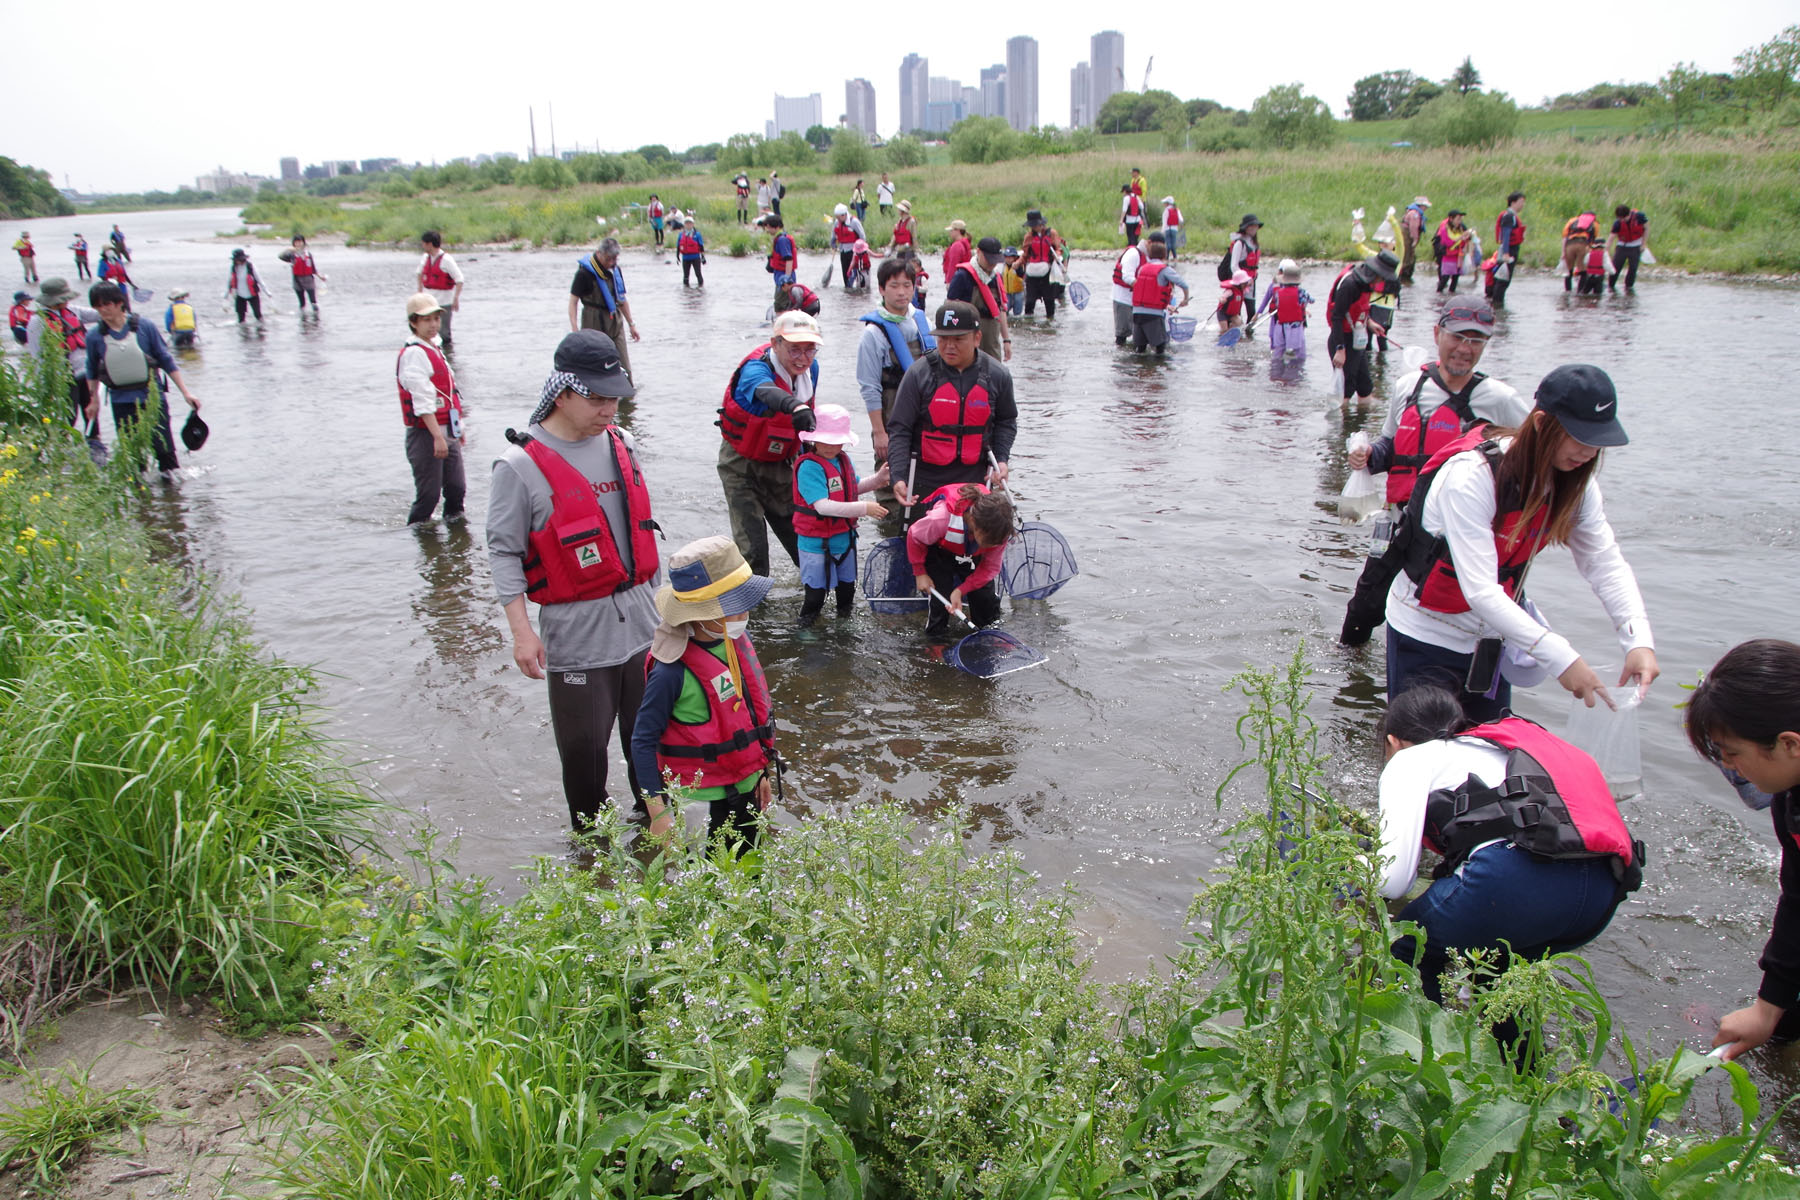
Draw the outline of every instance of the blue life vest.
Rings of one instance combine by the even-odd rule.
[[[608,313],[616,313],[618,309],[615,288],[623,292],[622,272],[616,266],[604,274],[596,269],[588,256],[584,256],[578,263],[579,268],[584,269],[594,278],[603,304],[595,307],[603,306]]]
[[[903,373],[913,364],[914,357],[897,321],[884,320],[876,310],[864,315],[858,320],[880,327],[887,336],[899,369]],[[936,349],[936,343],[928,319],[922,311],[913,308],[911,315],[919,334],[922,350],[928,352]]]

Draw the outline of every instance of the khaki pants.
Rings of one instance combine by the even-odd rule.
[[[580,307],[581,328],[601,331],[606,334],[614,341],[622,366],[629,378],[632,374],[625,323],[621,314],[615,311],[609,312],[602,306],[584,303]]]
[[[791,462],[759,462],[747,458],[722,440],[717,466],[727,505],[734,540],[753,573],[766,576],[770,573],[768,533],[771,529],[797,567],[799,550],[793,526],[793,475]]]

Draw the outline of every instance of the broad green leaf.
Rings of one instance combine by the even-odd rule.
[[[771,1200],[861,1200],[863,1188],[857,1157],[847,1136],[827,1112],[807,1102],[790,1097],[777,1099],[770,1107],[767,1146],[774,1168],[769,1180]],[[837,1173],[828,1185],[815,1167],[822,1149],[827,1150],[836,1161]]]
[[[1444,1175],[1453,1181],[1465,1181],[1489,1164],[1495,1155],[1516,1150],[1529,1122],[1531,1111],[1530,1106],[1510,1098],[1503,1097],[1483,1102],[1455,1124],[1447,1139],[1439,1165]]]

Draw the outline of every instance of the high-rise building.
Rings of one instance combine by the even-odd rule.
[[[960,81],[943,77],[931,76],[928,82],[927,103],[959,102],[963,96]]]
[[[902,135],[925,127],[925,107],[928,102],[929,60],[915,53],[907,54],[901,65],[899,77],[899,131]]]
[[[981,103],[978,115],[989,117],[1005,117],[1006,69],[1004,63],[980,70]]]
[[[1102,109],[1107,99],[1116,93],[1126,90],[1124,71],[1124,46],[1122,34],[1115,31],[1106,31],[1092,35],[1090,42],[1090,67],[1091,89],[1089,107],[1089,123],[1097,123]]]
[[[979,87],[964,85],[961,90],[961,97],[966,116],[980,116],[985,115],[983,111],[983,93]]]
[[[1038,125],[1038,46],[1036,40],[1028,36],[1016,36],[1006,42],[1006,71],[1007,77],[1006,114],[1009,124],[1016,130],[1026,130]]]
[[[774,97],[774,120],[772,124],[772,138],[779,138],[789,131],[804,135],[812,126],[823,124],[823,113],[822,98],[818,92],[804,97],[785,97],[778,94]]]
[[[872,85],[865,79],[857,78],[846,82],[845,125],[868,135],[877,133],[875,92]]]
[[[1094,115],[1091,109],[1092,91],[1090,63],[1082,61],[1070,70],[1070,129],[1086,128],[1094,123]]]
[[[280,176],[283,182],[292,182],[301,180],[301,169],[297,157],[283,157],[280,161]]]

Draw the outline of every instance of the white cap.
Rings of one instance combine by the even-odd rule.
[[[845,204],[839,203],[834,207],[833,216],[843,216],[848,215],[849,210]]]

